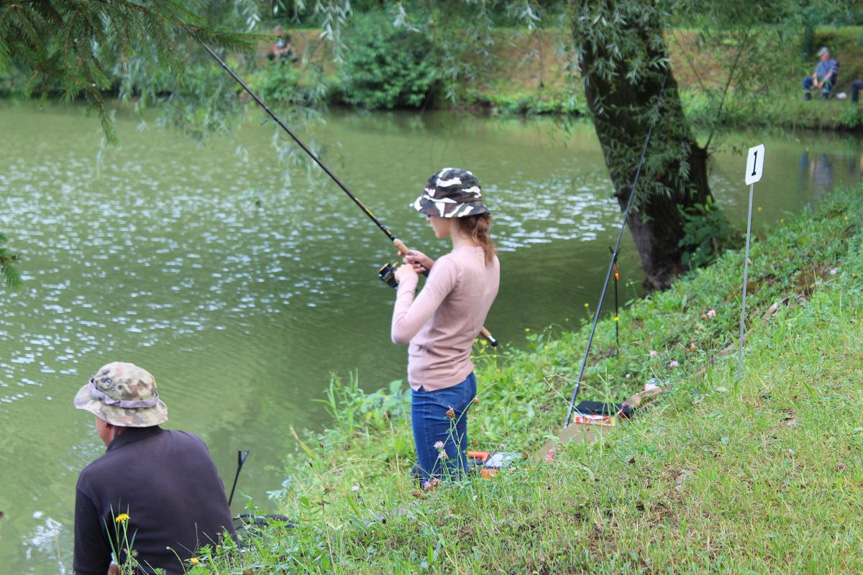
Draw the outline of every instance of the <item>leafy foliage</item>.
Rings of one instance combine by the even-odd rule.
[[[300,73],[293,65],[276,63],[255,75],[252,81],[252,87],[262,99],[270,105],[291,103],[302,99],[299,90]]]
[[[381,15],[362,15],[353,21],[349,35],[351,49],[347,52],[343,69],[346,80],[346,101],[370,109],[415,108],[421,106],[428,96],[436,80],[436,59],[431,48],[431,40],[428,35],[406,27],[397,28]]]
[[[16,287],[21,284],[20,274],[14,263],[19,260],[19,256],[11,251],[3,245],[8,241],[7,236],[0,232],[0,272],[6,285],[12,287]]]
[[[165,87],[148,81],[154,68],[163,68],[162,81],[168,77],[178,85],[182,83],[190,50],[185,49],[190,41],[218,44],[226,48],[243,49],[251,47],[250,37],[210,24],[205,17],[216,14],[223,18],[230,14],[241,15],[248,0],[231,3],[227,8],[199,0],[162,0],[158,2],[139,0],[106,0],[98,2],[71,2],[64,0],[0,0],[0,76],[15,68],[23,70],[28,76],[24,94],[59,94],[65,101],[84,96],[90,109],[96,111],[109,141],[116,141],[114,127],[107,109],[104,94],[118,83],[124,84],[123,93],[133,93],[131,79],[137,79],[136,90],[145,96]],[[138,76],[130,75],[130,69],[143,72]],[[138,59],[147,59],[148,65],[137,63]]]
[[[684,235],[680,242],[680,246],[684,249],[683,264],[693,269],[706,266],[714,262],[726,249],[737,248],[741,242],[740,236],[730,224],[712,198],[708,197],[705,203],[682,209],[684,220]]]

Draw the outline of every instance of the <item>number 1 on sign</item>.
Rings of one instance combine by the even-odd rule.
[[[754,184],[762,179],[764,158],[764,144],[749,149],[747,163],[745,181],[746,185]]]

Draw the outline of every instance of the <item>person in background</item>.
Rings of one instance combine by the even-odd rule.
[[[411,412],[413,433],[422,485],[425,489],[434,486],[439,479],[459,479],[467,468],[467,413],[476,395],[476,380],[470,355],[475,338],[479,335],[489,310],[498,292],[500,280],[500,265],[490,235],[491,216],[482,199],[480,182],[469,170],[446,167],[430,177],[422,194],[412,206],[427,217],[437,239],[450,238],[452,250],[435,261],[421,252],[414,251],[405,256],[395,275],[398,286],[391,327],[391,340],[398,345],[409,344],[408,381],[412,390]],[[430,275],[417,296],[418,274],[427,271]]]
[[[276,39],[272,45],[267,55],[268,59],[272,61],[278,60],[281,61],[287,59],[292,61],[295,60],[292,56],[292,48],[290,35],[284,32],[284,28],[280,25],[275,27],[274,32]]]
[[[167,575],[182,575],[200,546],[220,544],[223,536],[236,537],[226,496],[216,468],[203,441],[188,432],[164,430],[159,426],[167,420],[167,407],[158,394],[155,379],[149,372],[133,364],[115,362],[103,366],[78,392],[74,400],[75,407],[94,414],[96,432],[107,448],[106,453],[82,469],[76,487],[73,572],[77,575],[102,575],[120,572],[112,557],[120,564],[130,561],[138,566],[136,573],[153,573],[162,568]]]
[[[859,93],[863,88],[863,80],[854,80],[851,85],[851,101],[856,104],[859,100]]]
[[[838,62],[832,58],[828,47],[823,47],[818,51],[819,61],[812,76],[809,76],[803,79],[804,100],[811,100],[811,88],[820,89],[821,98],[826,99],[830,97],[833,87],[836,85],[838,73]]]

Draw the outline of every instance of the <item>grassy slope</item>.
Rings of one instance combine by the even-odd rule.
[[[494,34],[496,40],[489,57],[479,57],[474,64],[482,73],[484,79],[461,95],[462,101],[476,108],[506,113],[570,113],[582,115],[587,113],[580,88],[574,75],[575,64],[571,61],[569,73],[563,49],[568,39],[566,33],[556,29],[537,30],[529,34],[508,29],[498,29]],[[736,103],[731,99],[724,109],[721,124],[853,129],[863,128],[863,113],[848,101],[802,102],[800,84],[804,76],[811,74],[816,60],[804,61],[783,53],[770,67],[782,66],[785,83],[774,93],[759,100]],[[718,90],[726,82],[722,65],[732,57],[697,47],[695,31],[674,29],[668,34],[667,43],[688,113],[699,123],[701,116],[712,119],[714,115],[703,89]],[[849,93],[852,79],[863,79],[863,27],[821,28],[815,36],[817,45],[830,45],[840,62],[840,82],[837,90]],[[295,50],[301,55],[310,46],[316,59],[325,62],[331,85],[337,86],[336,71],[329,58],[326,46],[317,38],[317,31],[303,30],[293,33]],[[436,105],[448,107],[449,101],[438,101]],[[332,94],[338,98],[338,88]]]
[[[500,31],[491,62],[487,69],[487,80],[468,96],[501,111],[526,113],[563,112],[586,114],[580,87],[574,86],[574,77],[566,75],[562,48],[567,39],[559,30],[540,30],[529,36]],[[772,87],[777,91],[753,101],[735,102],[733,95],[724,108],[720,123],[736,125],[757,125],[841,129],[858,129],[863,127],[863,113],[848,101],[806,102],[802,100],[802,78],[811,74],[817,59],[804,61],[794,57],[797,47],[791,47],[790,52],[776,56],[771,68],[781,67],[780,83]],[[714,114],[708,104],[711,97],[704,90],[721,90],[727,77],[723,67],[733,60],[733,46],[725,53],[699,47],[696,31],[676,29],[669,32],[667,42],[675,76],[679,83],[688,114],[698,123],[703,114],[712,121]],[[853,79],[863,79],[863,27],[821,28],[816,35],[816,45],[829,45],[840,63],[840,75],[836,93],[845,91],[850,99],[850,85]],[[748,77],[745,71],[737,77]],[[574,90],[578,97],[572,98]]]
[[[276,569],[349,572],[618,572],[861,572],[863,476],[863,415],[857,408],[863,401],[863,188],[835,193],[814,213],[807,211],[752,244],[745,376],[738,381],[735,342],[740,311],[742,255],[735,252],[653,298],[635,303],[621,315],[621,349],[614,355],[613,323],[601,322],[582,397],[588,399],[617,398],[637,390],[648,379],[669,390],[641,415],[596,444],[566,446],[551,464],[526,461],[492,481],[476,480],[420,494],[408,478],[412,447],[404,387],[394,383],[389,392],[365,394],[352,384],[332,386],[333,428],[299,443],[302,448],[287,466],[291,480],[281,500],[286,514],[298,521],[295,530],[275,528],[252,540],[252,549],[239,560],[221,559],[196,566],[194,573],[271,572]],[[486,448],[506,443],[506,448],[532,453],[561,422],[586,336],[583,332],[558,336],[531,335],[532,350],[479,355],[480,398],[470,420],[473,441]],[[764,319],[770,305],[787,297],[787,304]]]

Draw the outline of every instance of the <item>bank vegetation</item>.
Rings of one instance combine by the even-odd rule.
[[[558,443],[554,458],[547,457],[542,444],[559,434],[587,338],[587,328],[564,334],[526,332],[525,348],[493,351],[477,342],[479,397],[471,412],[470,441],[474,449],[522,452],[523,458],[491,480],[476,478],[421,492],[410,476],[413,454],[406,384],[375,381],[362,374],[344,382],[334,378],[327,395],[333,423],[321,433],[297,432],[297,451],[288,459],[284,488],[271,494],[287,521],[243,529],[243,548],[204,551],[190,573],[357,572],[521,573],[728,572],[860,572],[863,568],[859,552],[863,530],[859,502],[863,493],[863,416],[853,407],[863,400],[863,187],[840,191],[756,237],[751,248],[743,376],[738,378],[737,340],[742,291],[743,251],[729,251],[713,265],[694,272],[666,291],[630,305],[620,316],[620,346],[610,317],[600,322],[580,399],[620,402],[650,383],[664,390],[656,401],[593,443]]]
[[[589,116],[577,66],[571,57],[571,38],[566,30],[545,28],[531,31],[503,28],[494,30],[488,54],[473,64],[471,80],[453,88],[436,78],[427,60],[405,61],[416,48],[395,32],[377,35],[362,55],[348,55],[342,68],[332,62],[330,45],[320,38],[320,30],[301,29],[290,32],[298,59],[289,70],[270,64],[266,58],[267,44],[259,44],[255,77],[259,87],[274,100],[285,101],[285,95],[269,91],[272,83],[287,91],[287,86],[303,85],[302,62],[312,63],[322,74],[328,105],[366,109],[455,109],[481,115],[553,115],[579,118]],[[863,26],[817,28],[810,39],[804,36],[775,36],[773,45],[754,62],[751,69],[736,69],[729,85],[729,63],[740,59],[740,39],[719,34],[711,35],[708,44],[703,31],[678,27],[667,32],[666,40],[687,116],[696,127],[823,129],[860,131],[863,127],[863,107],[850,103],[851,81],[863,78]],[[802,99],[802,78],[811,75],[818,58],[804,50],[806,41],[814,46],[829,46],[840,63],[840,79],[835,91],[846,98],[806,102]],[[368,35],[360,22],[355,34]],[[400,54],[398,59],[382,56],[391,53]],[[412,73],[402,73],[414,65]],[[415,84],[408,78],[418,78]]]

